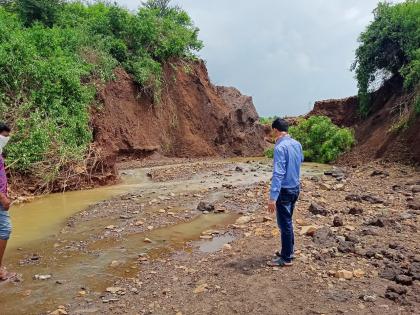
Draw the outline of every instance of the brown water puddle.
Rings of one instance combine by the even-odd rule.
[[[114,186],[85,191],[69,192],[62,194],[53,194],[13,208],[11,214],[14,226],[14,231],[6,256],[7,262],[13,262],[12,268],[23,275],[24,283],[16,285],[8,283],[0,284],[0,315],[35,314],[55,309],[58,305],[67,303],[77,297],[79,290],[86,289],[89,298],[97,298],[106,288],[120,278],[141,274],[141,267],[137,262],[138,255],[144,252],[150,252],[156,257],[163,253],[184,248],[186,243],[192,240],[197,240],[203,231],[226,226],[236,220],[237,215],[229,214],[202,215],[189,222],[154,230],[145,234],[133,234],[120,239],[109,239],[97,241],[90,244],[87,252],[77,251],[67,251],[62,255],[57,255],[54,248],[56,237],[69,217],[100,201],[109,199],[125,193],[142,193],[144,197],[156,196],[155,193],[167,190],[173,192],[190,192],[211,187],[221,187],[223,183],[243,186],[270,179],[271,174],[268,168],[257,172],[234,172],[224,179],[198,175],[194,176],[191,180],[173,181],[161,183],[152,182],[147,176],[148,169],[124,171],[122,184]],[[88,233],[104,227],[103,219],[86,222],[65,238],[83,241]],[[201,250],[205,252],[215,252],[231,239],[226,235],[206,243],[201,241]],[[329,166],[312,164],[305,164],[302,172],[304,176],[321,175]],[[24,257],[30,256],[33,252],[42,257],[36,265],[19,266],[18,261]],[[52,278],[48,280],[31,280],[35,274],[51,274]],[[246,168],[254,166],[246,163],[249,159],[236,159],[232,161]],[[221,162],[221,170],[232,169],[232,165]],[[122,264],[115,268],[109,268],[112,261],[118,261]],[[144,237],[151,239],[153,243],[144,243]],[[250,159],[262,163],[268,163],[263,159]],[[212,193],[214,198],[219,192]]]

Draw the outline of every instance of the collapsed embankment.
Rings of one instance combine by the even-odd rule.
[[[164,66],[164,78],[165,84],[159,104],[154,104],[153,99],[142,92],[140,88],[123,69],[116,70],[116,80],[107,84],[100,94],[100,100],[103,106],[92,114],[92,124],[95,144],[105,151],[108,161],[115,161],[120,159],[145,157],[155,154],[172,157],[242,156],[257,156],[262,154],[264,149],[263,129],[258,122],[258,116],[251,97],[244,96],[235,88],[218,87],[211,84],[204,62],[199,61],[187,66],[181,62],[169,63]]]
[[[372,109],[368,117],[363,119],[358,115],[358,97],[352,97],[349,98],[316,102],[313,109],[307,116],[322,115],[330,117],[334,123],[341,126],[354,128],[357,144],[353,150],[341,158],[340,162],[352,164],[360,164],[370,160],[380,159],[385,161],[389,161],[407,163],[420,163],[420,117],[413,114],[410,108],[414,99],[414,95],[405,93],[403,89],[403,83],[400,77],[396,77],[386,82],[383,87],[376,91],[373,95]]]
[[[128,73],[120,68],[115,70],[115,79],[107,83],[98,94],[98,106],[92,107],[90,117],[94,140],[84,166],[69,170],[68,175],[60,177],[46,187],[35,178],[13,174],[11,192],[14,197],[18,196],[78,189],[114,183],[117,179],[116,164],[122,160],[144,158],[149,156],[194,158],[205,157],[262,156],[265,147],[263,127],[259,123],[259,118],[251,97],[242,95],[236,88],[214,86],[210,81],[206,67],[203,61],[186,64],[183,60],[164,64],[164,85],[160,101],[154,104],[153,97],[144,92]]]

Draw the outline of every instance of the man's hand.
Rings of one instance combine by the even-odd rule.
[[[4,195],[5,194],[0,193],[0,203],[2,206],[6,211],[9,210],[11,204],[11,200]]]
[[[274,213],[276,209],[276,201],[274,200],[269,200],[268,203],[268,212],[270,213]]]

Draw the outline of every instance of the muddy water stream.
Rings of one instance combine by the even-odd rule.
[[[0,284],[0,314],[38,314],[56,309],[58,305],[64,304],[77,297],[78,291],[85,290],[93,297],[102,294],[106,288],[122,277],[133,277],[141,272],[141,266],[137,262],[138,255],[142,253],[153,254],[156,258],[162,253],[185,248],[187,242],[199,239],[200,234],[205,230],[222,228],[234,222],[239,215],[233,213],[201,215],[188,222],[166,227],[143,233],[126,235],[117,239],[103,239],[89,243],[87,251],[70,251],[63,255],[58,255],[54,252],[59,234],[69,217],[85,209],[90,205],[127,193],[141,193],[145,200],[157,191],[184,192],[194,192],[211,187],[222,187],[222,182],[217,178],[196,175],[188,180],[155,183],[146,176],[149,169],[137,169],[123,172],[122,183],[115,186],[83,191],[53,194],[13,208],[11,214],[14,226],[14,232],[6,254],[6,264],[12,269],[23,275],[24,282],[18,284],[6,283]],[[243,186],[269,179],[271,171],[267,168],[256,173],[235,173],[223,182]],[[70,235],[66,235],[70,240],[83,242],[88,235],[100,230],[109,223],[104,218],[83,223]],[[225,235],[208,243],[201,241],[198,245],[203,252],[211,252],[219,249],[226,243],[232,240],[231,235]],[[313,164],[304,164],[303,175],[320,175],[327,167],[323,165]],[[33,275],[52,275],[50,280],[33,280]],[[246,167],[245,160],[236,159],[230,162]],[[111,261],[118,261],[118,268],[110,268]],[[31,255],[42,258],[31,263]],[[218,199],[217,189],[210,198]],[[30,263],[18,264],[22,259],[26,259]],[[221,169],[226,169],[227,164],[221,162]],[[152,243],[144,243],[146,237],[152,240]],[[194,209],[193,203],[190,208],[178,211]]]

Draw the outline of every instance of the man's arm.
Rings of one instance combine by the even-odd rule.
[[[279,147],[274,150],[274,161],[273,174],[270,193],[270,200],[273,201],[277,201],[278,198],[280,193],[282,181],[283,180],[286,173],[286,159],[285,152],[283,148]]]
[[[0,192],[0,203],[3,207],[5,210],[9,210],[11,203],[10,199],[3,193]]]

